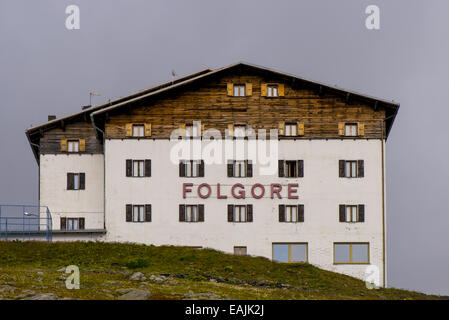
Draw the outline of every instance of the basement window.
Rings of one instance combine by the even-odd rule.
[[[369,243],[334,243],[334,264],[369,264]]]
[[[272,249],[273,261],[280,262],[290,263],[307,262],[308,258],[308,247],[307,243],[272,243]]]
[[[235,246],[234,249],[234,255],[241,256],[246,256],[247,254],[247,247],[243,246]]]

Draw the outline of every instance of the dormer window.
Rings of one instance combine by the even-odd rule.
[[[79,140],[70,140],[66,143],[68,143],[67,147],[67,151],[70,152],[79,152]]]

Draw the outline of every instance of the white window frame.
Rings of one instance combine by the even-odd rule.
[[[357,176],[357,161],[355,160],[345,160],[345,177],[348,178],[356,178]]]
[[[345,205],[345,222],[358,222],[358,205]]]
[[[132,136],[135,137],[144,137],[145,135],[145,125],[143,124],[133,124],[132,127]]]
[[[145,175],[145,161],[143,160],[132,160],[132,176],[135,177],[144,177]]]
[[[234,169],[233,167],[234,173],[233,171],[234,177],[246,177],[247,175],[246,161],[244,160],[235,160],[234,163]]]
[[[287,205],[285,206],[284,215],[284,221],[287,222],[298,222],[298,206],[296,205]]]
[[[79,140],[68,140],[68,144],[67,148],[68,152],[72,152],[75,153],[79,152]]]
[[[279,90],[278,85],[267,85],[267,97],[278,97],[279,95]]]
[[[247,222],[247,206],[245,205],[235,205],[234,208],[233,216],[234,216],[233,222]]]
[[[186,205],[185,208],[185,221],[188,222],[199,222],[199,214],[198,205]]]
[[[199,168],[201,164],[201,160],[183,160],[183,162],[185,166],[185,177],[199,177]]]
[[[358,136],[358,124],[356,123],[346,123],[345,126],[345,136]]]
[[[235,97],[244,97],[246,94],[246,85],[242,84],[235,84],[233,89],[233,93]]]
[[[297,123],[290,123],[286,122],[284,126],[284,135],[287,136],[297,136],[298,134],[298,127]]]
[[[144,222],[145,220],[145,206],[143,205],[133,205],[132,220],[132,222]]]

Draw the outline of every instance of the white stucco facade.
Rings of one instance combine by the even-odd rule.
[[[276,171],[270,175],[260,175],[258,162],[253,160],[253,178],[227,178],[226,163],[205,165],[204,178],[179,178],[179,164],[170,161],[170,153],[173,143],[166,139],[106,139],[104,146],[105,158],[101,155],[41,155],[40,182],[41,204],[49,207],[53,217],[53,225],[57,230],[60,216],[86,217],[86,229],[103,229],[103,212],[105,212],[105,234],[79,236],[71,234],[54,236],[54,240],[73,240],[82,239],[141,243],[159,245],[174,245],[208,247],[232,254],[234,246],[245,246],[248,254],[272,259],[272,243],[307,243],[308,262],[321,268],[364,279],[367,264],[333,264],[333,246],[335,242],[369,243],[369,264],[379,267],[381,285],[383,280],[384,260],[384,224],[382,202],[382,140],[345,139],[323,140],[279,140],[279,160],[304,159],[304,178],[278,178],[276,158]],[[339,204],[365,204],[365,221],[361,223],[339,223]],[[278,209],[280,204],[304,204],[304,223],[279,223]],[[235,223],[227,221],[227,204],[253,204],[253,222]],[[152,159],[152,177],[126,177],[126,159]],[[339,159],[350,160],[364,159],[364,178],[340,178],[338,164]],[[204,204],[204,222],[188,223],[179,221],[179,204]],[[126,204],[142,205],[152,204],[152,222],[126,222]],[[86,172],[86,190],[66,190],[66,172]],[[230,187],[238,182],[245,186],[246,199],[236,199],[231,196]],[[197,194],[197,185],[207,182],[213,189],[210,198],[202,199]],[[249,188],[256,183],[263,184],[267,190],[261,199],[253,199]],[[283,199],[271,199],[269,187],[275,182],[286,188],[281,192]],[[298,183],[298,199],[287,199],[286,186],[290,184]],[[183,183],[193,183],[192,191],[183,199]],[[221,194],[227,195],[228,199],[216,199],[216,184],[221,183]]]

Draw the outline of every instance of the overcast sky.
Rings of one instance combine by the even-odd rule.
[[[80,1],[51,0],[41,1],[0,0],[0,203],[38,203],[38,168],[24,134],[26,127],[44,122],[49,114],[61,116],[78,111],[89,102],[89,91],[94,90],[102,94],[92,101],[96,104],[169,80],[172,68],[181,76],[206,67],[215,68],[239,61],[245,61],[401,103],[401,107],[387,143],[387,213],[388,281],[391,286],[449,295],[449,165],[448,93],[449,55],[449,1],[374,0],[282,1],[241,0],[215,1],[84,0]],[[365,26],[365,8],[373,3],[380,8],[380,30],[368,30]],[[80,30],[67,30],[65,8],[72,3],[80,7]]]

